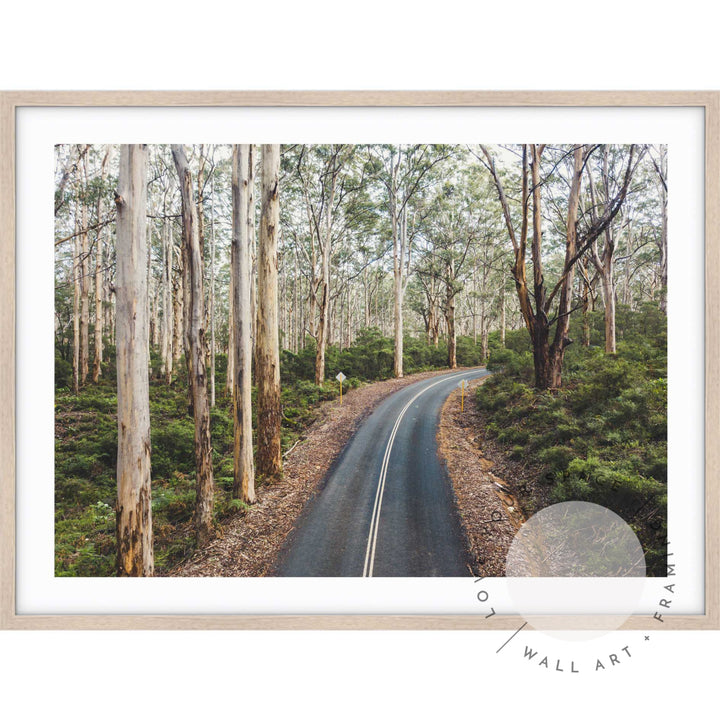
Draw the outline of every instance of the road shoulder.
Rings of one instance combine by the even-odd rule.
[[[438,431],[438,452],[448,471],[472,563],[473,574],[480,576],[503,576],[505,572],[505,558],[515,533],[524,521],[512,483],[494,473],[495,463],[483,452],[482,425],[475,397],[477,386],[486,380],[487,376],[471,381],[465,392],[464,407],[461,411],[461,389],[455,389],[449,396],[443,406]]]

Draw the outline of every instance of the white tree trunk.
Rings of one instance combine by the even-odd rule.
[[[404,255],[398,215],[398,197],[397,178],[399,167],[399,161],[391,165],[390,207],[392,240],[393,248],[393,290],[394,344],[394,371],[395,377],[399,378],[403,376],[403,314],[402,310],[403,300],[403,273]]]
[[[329,333],[330,279],[330,267],[332,243],[333,210],[338,174],[338,169],[333,166],[330,192],[325,215],[325,236],[322,248],[322,275],[320,303],[320,318],[317,333],[316,360],[315,367],[315,385],[323,385],[325,377],[325,356]]]
[[[278,329],[278,308],[277,247],[279,219],[279,181],[280,145],[262,145],[262,182],[261,199],[262,205],[258,254],[256,364],[256,371],[258,390],[258,444],[257,467],[259,474],[270,481],[280,478],[282,471],[279,346]]]
[[[210,425],[210,416],[207,386],[204,315],[203,264],[199,233],[198,212],[193,195],[192,179],[183,145],[171,145],[172,152],[180,183],[182,203],[183,231],[183,240],[185,264],[184,268],[187,305],[185,309],[185,347],[188,378],[195,428],[196,494],[194,523],[199,545],[206,542],[212,535],[214,485]]]
[[[154,569],[151,506],[150,418],[149,406],[147,284],[146,265],[147,250],[145,224],[147,147],[142,145],[122,145],[121,149],[118,191],[116,196],[117,212],[117,258],[116,303],[118,435],[116,530],[117,538],[117,569],[120,576],[151,576]]]
[[[214,185],[214,172],[211,176],[211,204],[210,208],[211,238],[210,288],[209,299],[210,333],[210,363],[211,367],[210,376],[210,404],[211,408],[215,406],[216,398],[216,350],[215,327],[215,271],[216,249],[214,205],[215,192]]]
[[[235,356],[234,319],[234,283],[233,274],[231,271],[229,282],[228,307],[228,336],[227,359],[226,384],[226,390],[228,395],[232,395],[234,384],[235,364],[234,360]]]
[[[173,345],[172,358],[174,363],[179,361],[184,351],[184,283],[180,274],[173,284]],[[179,259],[179,267],[178,271],[181,275],[183,271],[182,252]]]
[[[90,282],[89,273],[89,265],[88,218],[87,203],[84,199],[81,206],[81,262],[80,266],[81,280],[80,334],[80,384],[85,385],[89,371],[89,286]],[[84,190],[88,190],[86,154],[82,159],[83,170]]]
[[[662,205],[662,216],[661,235],[659,247],[661,256],[660,267],[661,294],[660,303],[660,310],[667,313],[667,281],[668,277],[667,268],[668,242],[668,214],[667,210],[668,204],[667,181],[667,145],[662,145],[660,151],[659,179]]]
[[[162,300],[163,308],[163,314],[161,340],[162,354],[162,373],[167,385],[172,382],[173,362],[172,334],[173,322],[172,293],[172,246],[168,221],[166,217],[163,221],[163,296]]]
[[[103,191],[98,193],[96,221],[98,225],[96,237],[95,286],[95,313],[94,346],[93,381],[97,383],[102,373],[103,351],[103,294],[104,290],[103,285],[104,241],[105,231],[100,225],[104,208],[103,201]],[[103,186],[107,175],[107,168],[111,146],[108,146],[101,164],[101,182]]]
[[[77,208],[76,207],[75,228],[76,235],[74,245],[73,270],[73,382],[73,390],[76,395],[79,391],[80,381],[80,307],[81,285],[81,251],[80,238],[78,232]]]
[[[505,348],[506,338],[506,310],[505,287],[505,281],[503,276],[500,294],[501,314],[501,347]]]
[[[605,346],[605,350],[606,354],[616,354],[616,325],[615,318],[616,312],[615,293],[613,271],[614,260],[607,247],[605,252],[609,254],[603,256],[603,261],[601,267],[601,283],[604,306]]]
[[[249,188],[253,182],[253,161],[251,145],[235,145],[233,151],[232,201],[233,205],[232,216],[233,235],[232,242],[231,273],[234,279],[233,316],[234,335],[236,339],[234,365],[237,370],[233,389],[234,423],[234,475],[233,496],[247,503],[255,503],[255,473],[253,453],[251,393],[252,389],[252,322],[251,293],[250,208],[251,196]]]

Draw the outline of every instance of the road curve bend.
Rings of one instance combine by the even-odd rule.
[[[470,575],[467,550],[448,475],[438,455],[437,434],[440,412],[446,398],[462,379],[470,380],[489,374],[484,368],[451,372],[406,386],[385,399],[361,425],[327,475],[318,491],[307,504],[281,552],[274,575],[289,577],[447,577]]]

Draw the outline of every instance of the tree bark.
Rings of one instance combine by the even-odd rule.
[[[323,254],[321,293],[319,304],[320,316],[317,329],[316,340],[315,379],[315,384],[320,386],[323,385],[325,377],[325,354],[327,342],[327,337],[329,329],[329,301],[330,285],[329,258],[325,259],[326,252],[329,254],[330,247],[330,243],[326,241],[326,250]]]
[[[81,252],[80,237],[78,232],[75,238],[74,246],[73,269],[73,392],[78,395],[80,384],[80,364],[81,360],[80,349],[80,307],[81,285]],[[75,220],[76,232],[78,227],[77,208]]]
[[[104,259],[103,250],[105,231],[103,227],[98,227],[96,238],[95,282],[95,313],[93,373],[92,378],[94,383],[98,382],[102,372],[103,352],[103,275],[104,271],[103,266]],[[97,207],[97,223],[100,224],[103,212],[103,187],[106,179],[108,162],[111,146],[107,146],[101,165],[101,188],[98,194]]]
[[[81,207],[81,256],[80,271],[81,275],[80,340],[80,384],[85,385],[89,371],[89,286],[90,282],[89,271],[90,263],[89,259],[88,224],[87,198],[83,196]],[[86,197],[88,190],[86,154],[82,158],[83,176],[83,195]]]
[[[233,496],[247,503],[255,503],[255,473],[253,453],[251,392],[252,388],[252,324],[250,279],[251,273],[250,232],[250,195],[249,188],[253,181],[253,165],[251,145],[235,145],[233,149],[232,186],[232,223],[233,227],[231,269],[234,280],[233,325],[236,339],[234,365],[237,370],[233,391],[234,425],[234,475]]]
[[[152,284],[151,302],[152,304],[151,319],[152,330],[151,335],[151,347],[156,350],[160,344],[160,326],[159,322],[161,290],[160,283],[151,275]]]
[[[174,324],[173,320],[172,285],[172,246],[169,223],[166,218],[163,223],[163,312],[162,335],[162,353],[163,363],[162,370],[166,384],[170,385],[172,381],[173,365],[173,350],[172,336]]]
[[[501,343],[501,347],[505,348],[506,342],[506,311],[505,288],[505,279],[503,276],[500,291],[501,319],[500,339]]]
[[[103,326],[105,338],[110,345],[115,345],[115,303],[114,290],[112,286],[110,272],[105,271],[103,281],[104,320]],[[112,244],[109,240],[107,246],[107,256],[109,261]]]
[[[456,341],[455,312],[455,292],[453,291],[452,282],[447,284],[447,295],[446,300],[445,315],[447,327],[448,347],[448,368],[453,369],[457,368]]]
[[[315,385],[323,385],[325,377],[325,355],[329,332],[330,280],[330,267],[332,243],[333,211],[338,177],[342,164],[338,161],[337,152],[332,160],[332,164],[329,169],[330,177],[330,188],[325,213],[325,236],[321,246],[322,258],[322,274],[320,287],[321,291],[319,306],[320,316],[317,332],[316,343]]]
[[[659,304],[661,312],[667,313],[667,276],[668,234],[668,221],[667,206],[668,202],[667,185],[667,145],[660,145],[660,153],[659,162],[654,162],[660,188],[661,204],[661,231],[660,240],[658,246],[660,253],[660,276],[661,292]]]
[[[394,331],[394,373],[397,378],[403,377],[403,346],[404,334],[402,304],[403,306],[403,280],[404,246],[401,236],[398,214],[398,194],[397,179],[400,162],[398,157],[397,163],[393,155],[391,159],[390,186],[390,208],[393,251],[393,309]]]
[[[210,207],[211,243],[210,280],[209,305],[210,333],[210,406],[214,408],[216,401],[216,354],[215,311],[215,277],[216,247],[215,228],[214,205],[215,194],[214,177],[214,171],[211,175],[211,203]]]
[[[177,274],[173,281],[173,342],[172,355],[173,363],[179,362],[184,352],[184,335],[185,337],[184,322],[185,315],[184,308],[184,282],[182,276],[184,272],[183,257],[185,252],[181,252],[179,256],[179,264],[177,270]]]
[[[172,145],[172,152],[179,179],[182,204],[183,238],[186,264],[185,268],[188,306],[185,311],[186,322],[185,333],[186,360],[189,386],[195,426],[196,496],[194,523],[199,544],[203,544],[214,534],[212,524],[214,487],[210,425],[210,414],[207,388],[204,316],[203,268],[198,222],[198,212],[193,196],[192,180],[183,145]]]
[[[598,253],[597,242],[592,243],[591,256],[594,265],[600,277],[601,289],[604,305],[605,354],[616,354],[616,325],[615,321],[616,311],[614,271],[615,237],[609,224],[604,231],[604,243],[602,254]],[[604,145],[602,173],[605,209],[610,201],[610,195],[607,146]],[[596,220],[595,208],[596,204],[594,184],[590,178],[591,208],[592,219]]]
[[[560,387],[562,382],[562,371],[565,351],[571,341],[568,335],[569,328],[574,274],[574,259],[578,257],[577,232],[578,211],[584,159],[584,146],[576,146],[573,155],[573,171],[570,184],[566,228],[566,250],[564,266],[564,277],[560,284],[560,297],[554,338],[549,350],[549,361],[542,376],[542,384],[538,386],[544,389],[556,389]]]
[[[582,289],[582,310],[583,328],[582,345],[589,348],[591,337],[591,331],[589,317],[591,289],[590,288],[590,281],[588,271],[589,260],[586,256],[579,265],[581,273]]]
[[[234,318],[235,314],[234,307],[234,297],[235,293],[233,272],[231,272],[229,282],[228,305],[228,336],[227,359],[226,382],[226,390],[228,395],[232,396],[234,386],[235,370],[235,341]]]
[[[151,502],[150,417],[149,407],[147,285],[146,267],[147,247],[145,224],[147,147],[143,145],[122,145],[121,149],[118,190],[116,195],[117,215],[117,263],[116,298],[118,437],[116,526],[117,544],[117,571],[119,576],[152,576],[154,569]]]
[[[281,437],[280,378],[277,295],[278,291],[277,264],[277,237],[279,222],[279,181],[280,145],[262,145],[262,175],[260,232],[258,256],[258,272],[257,289],[258,293],[256,343],[257,348],[256,361],[258,424],[258,443],[257,468],[260,475],[270,481],[278,479],[282,472]]]
[[[605,354],[616,354],[616,309],[613,264],[611,259],[604,258],[603,267],[601,274],[601,286],[604,303]]]

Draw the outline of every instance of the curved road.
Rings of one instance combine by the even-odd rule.
[[[318,492],[306,505],[280,556],[276,575],[294,577],[306,576],[343,577],[361,576],[444,577],[469,575],[465,544],[447,472],[438,456],[436,436],[440,412],[446,398],[462,379],[470,380],[488,374],[484,369],[451,372],[406,386],[385,399],[362,424],[331,469]]]

